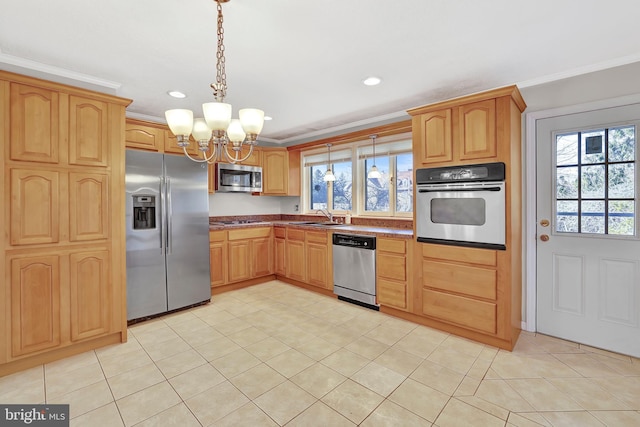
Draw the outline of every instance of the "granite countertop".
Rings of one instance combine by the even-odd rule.
[[[333,225],[322,225],[324,221],[320,220],[313,224],[309,224],[309,221],[272,220],[274,221],[226,222],[210,222],[210,231],[234,228],[249,228],[265,226],[279,226],[301,228],[308,230],[330,230],[339,233],[344,233],[374,235],[381,237],[412,238],[414,232],[410,229],[404,229],[376,226],[347,224]]]

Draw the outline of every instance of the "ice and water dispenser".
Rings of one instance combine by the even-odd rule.
[[[152,195],[135,195],[133,198],[133,229],[135,230],[156,229],[156,196]]]

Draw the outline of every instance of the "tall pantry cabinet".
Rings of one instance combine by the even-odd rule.
[[[108,344],[126,340],[126,296],[124,216],[124,143],[125,109],[130,100],[0,71],[0,135],[2,139],[0,186],[3,196],[0,220],[3,230],[0,246],[4,259],[0,266],[0,376],[31,366]]]

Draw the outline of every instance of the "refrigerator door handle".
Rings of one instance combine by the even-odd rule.
[[[159,235],[160,241],[160,253],[164,255],[164,245],[166,229],[165,228],[166,221],[165,220],[165,213],[164,200],[165,188],[163,176],[159,176],[159,202],[157,205],[159,209],[160,213],[160,218],[159,225],[160,231]]]
[[[166,193],[167,209],[167,238],[166,240],[167,254],[172,254],[172,214],[171,183],[171,179],[167,175],[166,180]]]

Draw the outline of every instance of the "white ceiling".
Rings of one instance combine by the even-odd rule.
[[[274,119],[266,123],[259,140],[287,145],[336,130],[405,118],[405,109],[509,84],[526,86],[640,60],[640,45],[637,31],[640,3],[636,0],[541,0],[531,1],[493,0],[233,0],[223,5],[228,93],[226,100],[235,107],[259,107]],[[0,68],[12,71],[25,69],[53,80],[77,81],[79,86],[106,86],[101,90],[134,100],[127,110],[129,116],[164,122],[164,110],[172,108],[189,108],[201,113],[201,104],[212,100],[209,84],[215,80],[216,6],[213,0],[0,0]],[[380,86],[366,87],[360,82],[372,74],[384,79]],[[170,98],[165,92],[174,88],[189,94],[183,101]]]

